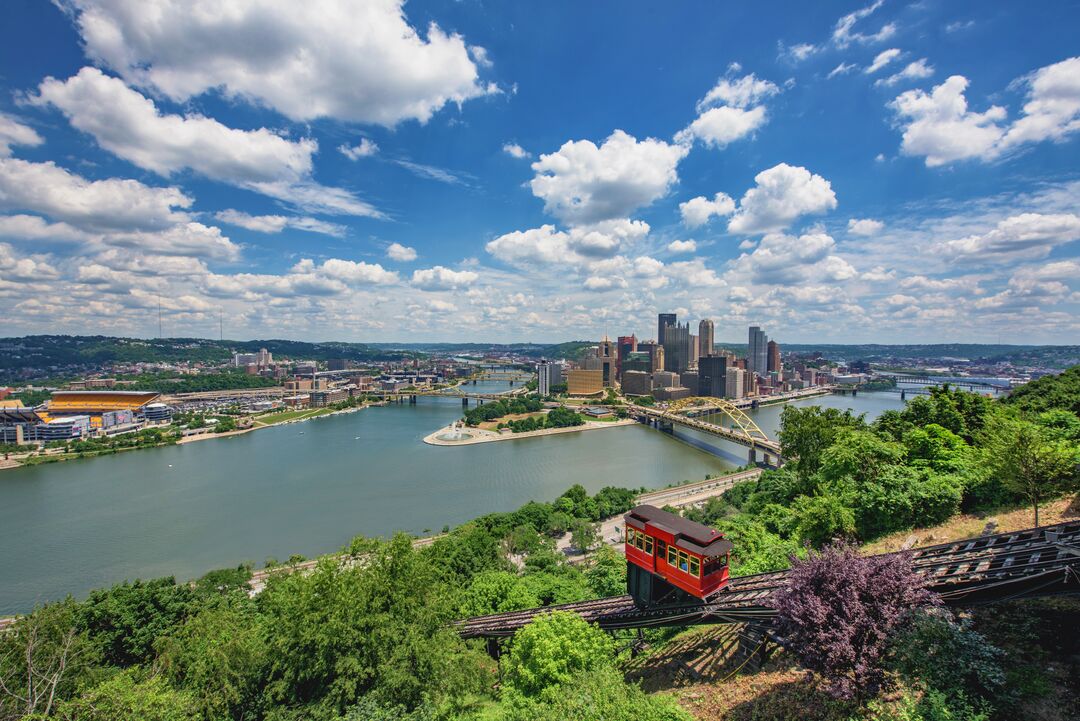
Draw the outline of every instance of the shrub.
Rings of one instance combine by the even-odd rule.
[[[79,698],[60,704],[54,714],[48,717],[50,721],[198,721],[201,716],[191,695],[185,692],[174,690],[161,676],[151,676],[144,679],[133,671],[126,671],[117,674],[91,689]]]
[[[667,695],[648,695],[636,685],[626,683],[615,669],[603,668],[576,676],[571,684],[561,686],[539,699],[515,695],[503,701],[498,720],[505,721],[692,721],[692,716]]]
[[[814,496],[800,496],[795,502],[796,531],[799,538],[816,546],[820,546],[837,539],[846,539],[852,537],[856,531],[855,512],[838,497],[832,495]]]
[[[970,629],[970,623],[954,621],[947,612],[924,612],[913,615],[911,624],[897,634],[892,643],[890,665],[907,683],[928,690],[938,690],[951,699],[993,699],[1003,688],[1006,679],[1002,664],[1004,652],[990,643],[984,636]]]
[[[506,656],[505,675],[508,684],[516,691],[527,696],[537,696],[546,689],[572,682],[579,673],[614,667],[615,655],[614,643],[601,629],[587,623],[575,614],[564,612],[554,612],[539,616],[515,634],[510,653]]]
[[[901,554],[862,558],[852,546],[834,545],[794,564],[788,576],[788,585],[774,595],[773,601],[778,613],[777,630],[805,668],[824,681],[827,691],[836,698],[864,700],[878,694],[886,685],[885,658],[891,636],[913,610],[934,602],[935,598],[925,587],[925,580],[916,574],[906,556]]]
[[[461,607],[461,616],[471,617],[503,612],[532,608],[540,605],[540,601],[515,574],[503,571],[489,571],[476,575],[465,592]]]

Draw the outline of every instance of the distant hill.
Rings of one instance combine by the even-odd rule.
[[[276,356],[285,359],[322,360],[333,358],[345,358],[358,361],[393,360],[423,356],[419,351],[381,349],[367,344],[331,342],[327,343],[309,343],[276,339],[241,341],[188,338],[141,339],[96,336],[41,335],[0,339],[0,381],[26,369],[38,369],[47,374],[60,374],[82,368],[115,362],[201,362],[218,363],[228,361],[234,352],[254,352],[264,347]]]
[[[1038,366],[1061,369],[1080,363],[1080,346],[1057,346],[981,344],[793,344],[780,342],[783,352],[818,353],[831,360],[879,362],[904,359],[924,361],[965,359],[974,363],[992,363],[1007,362],[1019,365]],[[747,344],[717,342],[717,346],[743,356],[747,351]]]
[[[455,353],[486,354],[499,355],[506,354],[521,355],[538,358],[561,359],[575,359],[580,357],[585,348],[596,345],[598,341],[570,341],[565,343],[551,344],[519,343],[511,344],[469,343],[375,343],[370,345],[377,348],[408,350],[430,353],[451,354]]]

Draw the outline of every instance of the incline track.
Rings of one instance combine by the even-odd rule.
[[[916,570],[930,578],[930,587],[948,605],[962,606],[1063,593],[1080,593],[1080,520],[1069,523],[992,535],[901,552],[909,556]],[[768,599],[785,583],[787,571],[769,573],[733,578],[722,592],[709,602],[644,609],[637,608],[629,595],[472,618],[461,622],[458,627],[461,636],[493,638],[510,636],[537,615],[556,610],[573,612],[607,630],[653,626],[766,621],[776,615]]]

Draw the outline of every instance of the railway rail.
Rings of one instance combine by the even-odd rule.
[[[901,552],[909,556],[916,571],[929,578],[929,586],[947,606],[965,606],[1004,601],[1019,598],[1080,592],[1080,521],[991,535]],[[607,630],[657,626],[770,621],[776,613],[770,604],[771,596],[785,584],[787,571],[769,573],[733,578],[721,593],[708,602],[639,609],[628,595],[472,618],[458,623],[462,637],[497,638],[510,636],[538,615],[557,610],[573,612]]]

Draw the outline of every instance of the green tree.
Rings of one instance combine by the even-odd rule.
[[[505,658],[505,677],[508,684],[517,691],[527,696],[535,696],[552,687],[568,684],[583,672],[613,667],[616,655],[614,643],[601,629],[587,623],[578,616],[567,612],[553,612],[539,616],[515,634],[510,652]]]
[[[1062,409],[1055,409],[1039,413],[1034,419],[1036,423],[1045,429],[1045,434],[1049,439],[1067,441],[1080,441],[1080,417],[1068,410]]]
[[[49,717],[50,721],[200,721],[201,717],[194,700],[189,693],[173,689],[160,675],[142,678],[143,674],[131,670],[118,673],[90,690],[80,697],[60,704],[54,716]]]
[[[571,526],[571,545],[583,553],[588,553],[591,548],[599,541],[597,524],[588,521],[583,519],[576,519]]]
[[[1074,365],[1058,375],[1047,375],[1030,382],[1012,391],[1004,400],[1005,404],[1012,405],[1027,413],[1038,413],[1054,409],[1066,409],[1080,417],[1080,365]]]
[[[99,646],[105,660],[114,665],[126,666],[151,662],[154,657],[154,643],[157,638],[169,635],[181,625],[197,606],[195,590],[187,585],[178,585],[173,577],[119,584],[110,589],[94,591],[78,609],[78,626],[87,631],[92,641]]]
[[[797,460],[799,479],[806,480],[820,468],[822,454],[832,443],[837,434],[844,429],[862,429],[865,425],[862,415],[853,415],[850,410],[840,411],[836,409],[813,406],[802,408],[788,405],[781,414],[781,429],[779,433],[783,457]]]
[[[461,605],[461,616],[472,617],[496,613],[533,608],[541,605],[540,600],[519,577],[512,573],[504,571],[488,571],[475,576],[466,590]]]
[[[39,607],[32,613],[17,620],[12,627],[0,633],[0,720],[18,719],[39,714],[43,717],[49,716],[57,703],[74,695],[79,688],[94,681],[100,674],[100,653],[84,632],[76,629],[77,607],[74,601],[68,600]]]
[[[853,509],[845,504],[840,497],[832,495],[802,496],[796,500],[795,511],[797,518],[796,532],[799,538],[818,547],[836,539],[847,539],[852,537],[856,532],[855,514]]]
[[[267,651],[263,628],[253,603],[245,597],[233,597],[205,609],[192,617],[170,637],[160,639],[158,643],[159,655],[156,665],[175,685],[190,692],[204,718],[211,720],[237,718],[252,715],[258,700],[258,693],[267,661]]]
[[[1034,509],[1035,525],[1039,525],[1039,505],[1047,499],[1077,487],[1078,473],[1075,449],[1068,441],[1050,440],[1038,425],[1027,421],[1001,417],[988,426],[981,441],[985,451],[985,462],[990,472],[998,477],[1005,486],[1026,498]]]
[[[974,463],[970,446],[959,436],[945,428],[936,424],[930,424],[921,428],[915,428],[905,434],[902,439],[903,444],[907,449],[907,462],[913,466],[930,468],[937,472],[952,473],[966,473]]]
[[[625,594],[627,589],[626,575],[627,571],[625,558],[610,547],[605,544],[600,547],[593,556],[593,563],[585,573],[590,589],[596,597],[607,597]]]
[[[388,542],[353,542],[352,551],[363,551],[353,562],[324,557],[309,574],[273,574],[257,600],[264,617],[269,661],[265,691],[268,702],[291,707],[315,703],[339,713],[369,693],[379,702],[392,702],[413,710],[426,700],[452,703],[480,687],[483,654],[468,650],[449,624],[457,616],[452,588],[441,581],[440,570],[426,551],[414,549],[410,537],[400,533]]]

